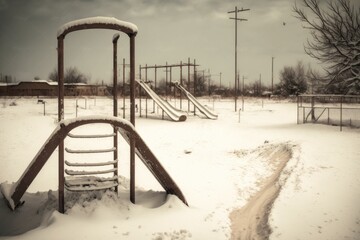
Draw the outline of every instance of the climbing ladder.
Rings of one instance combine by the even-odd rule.
[[[65,178],[64,187],[69,191],[87,191],[107,189],[115,189],[116,192],[119,184],[118,179],[118,165],[117,142],[117,135],[116,128],[114,128],[114,133],[101,135],[100,134],[92,135],[79,135],[68,133],[67,137],[74,139],[80,139],[84,141],[91,139],[95,139],[114,138],[114,146],[110,148],[102,149],[81,150],[65,148],[67,155],[73,154],[76,155],[99,155],[105,153],[111,153],[115,154],[112,160],[104,161],[86,161],[74,162],[69,160],[65,160],[66,169],[65,170],[66,175]],[[107,176],[112,173],[112,176]]]

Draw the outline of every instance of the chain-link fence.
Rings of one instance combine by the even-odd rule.
[[[340,126],[340,131],[344,125],[350,127],[360,128],[360,95],[299,95],[297,99],[297,123],[316,123]]]

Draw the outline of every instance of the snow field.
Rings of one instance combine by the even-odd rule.
[[[189,203],[189,207],[184,206],[180,200],[173,196],[165,196],[161,187],[138,159],[136,167],[137,204],[130,203],[128,187],[129,169],[129,147],[120,136],[119,165],[122,185],[118,196],[111,192],[92,194],[66,194],[67,213],[63,215],[53,210],[57,208],[57,151],[53,154],[24,196],[26,203],[13,214],[0,199],[0,236],[12,235],[32,229],[14,239],[38,239],[45,235],[49,239],[79,238],[94,239],[229,239],[231,235],[229,214],[235,209],[244,206],[259,189],[259,183],[271,175],[274,169],[267,157],[259,154],[267,146],[287,145],[291,150],[292,156],[280,179],[282,189],[270,214],[270,225],[273,231],[269,239],[360,239],[360,209],[357,204],[360,198],[360,137],[358,129],[344,128],[342,133],[337,127],[310,124],[296,125],[296,103],[284,101],[265,101],[263,108],[260,100],[245,99],[245,110],[240,112],[234,112],[234,104],[232,100],[211,101],[201,98],[202,103],[211,107],[218,113],[218,120],[210,120],[189,114],[185,122],[161,121],[161,115],[152,114],[148,119],[136,118],[136,129],[180,188]],[[57,99],[46,99],[47,115],[43,116],[43,106],[33,98],[27,99],[7,99],[6,107],[0,106],[0,182],[15,182],[56,126],[57,114]],[[87,108],[79,101],[78,116],[98,114],[112,115],[112,100],[103,98],[87,102]],[[77,139],[67,139],[66,143],[77,149],[95,149],[109,146],[110,142],[91,141],[87,143]],[[110,133],[111,127],[94,125],[76,129],[76,134]],[[65,118],[75,117],[75,99],[65,99]],[[20,219],[34,219],[32,227],[25,221]],[[187,109],[187,101],[183,100],[183,110]],[[106,154],[97,157],[112,160]],[[16,102],[17,106],[8,106],[10,102]]]

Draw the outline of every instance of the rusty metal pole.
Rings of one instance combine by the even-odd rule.
[[[157,85],[157,68],[155,63],[155,73],[154,86],[154,90],[156,93]],[[155,102],[153,99],[153,113],[155,113]]]
[[[57,47],[58,53],[58,120],[59,122],[64,119],[64,37],[59,37],[58,40],[58,49]],[[63,140],[59,142],[58,151],[58,209],[60,213],[64,213],[65,209],[64,208],[64,142]]]
[[[181,60],[180,65],[180,85],[182,85],[183,84],[182,79],[182,67],[183,65]],[[182,93],[180,90],[180,110],[182,110]]]
[[[188,84],[187,84],[189,92],[190,92],[190,85],[191,87],[190,82],[190,58],[188,58]],[[187,100],[188,104],[188,112],[190,112],[190,103],[189,99]]]
[[[113,38],[113,89],[113,116],[116,117],[118,116],[118,103],[117,74],[117,42],[120,36],[119,34],[115,34]],[[114,146],[115,150],[113,153],[113,157],[114,161],[118,160],[118,134],[117,127],[113,125],[113,131],[114,135],[113,140],[113,148]],[[113,165],[116,170],[114,173],[114,176],[118,176],[118,164],[117,162]],[[118,190],[118,186],[115,187],[115,191],[117,194]]]
[[[172,68],[170,65],[170,79],[169,83],[170,91],[170,101],[171,99],[171,91],[172,77]]]
[[[123,117],[125,120],[125,99],[126,101],[125,96],[125,58],[123,58],[123,87],[122,91],[123,97]]]
[[[139,111],[140,117],[142,117],[141,112],[141,108],[142,110],[141,105],[141,99],[142,101],[141,96],[142,89],[140,85],[141,84],[137,84],[139,91],[139,109],[138,107]],[[139,65],[139,79],[141,82],[141,65]]]
[[[145,101],[146,99],[145,104],[146,104],[145,111],[146,118],[147,118],[147,114],[148,112],[147,105],[148,107],[147,102],[148,98],[146,92],[145,95]],[[147,72],[148,68],[146,63],[145,70],[145,82],[147,85],[148,80],[147,82]]]
[[[196,91],[197,93],[196,88],[197,87],[196,84],[197,86],[196,81],[196,77],[197,79],[196,72],[196,59],[194,59],[194,96],[196,96]],[[194,117],[196,114],[196,108],[194,104]]]
[[[343,126],[342,117],[343,103],[343,96],[341,96],[340,99],[340,131],[342,131],[342,124]]]
[[[130,121],[133,125],[135,128],[135,38],[136,34],[129,35],[130,39]],[[130,136],[130,201],[135,204],[135,144],[136,144],[134,136]]]
[[[166,66],[165,70],[166,74],[165,83],[165,97],[167,101],[167,88],[168,74],[168,66],[167,68],[168,63],[166,61]]]

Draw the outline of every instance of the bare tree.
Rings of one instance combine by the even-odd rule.
[[[306,92],[307,88],[307,84],[306,77],[305,68],[302,62],[299,61],[295,67],[289,66],[285,66],[283,70],[280,73],[280,82],[276,87],[276,93],[285,96],[294,95],[298,95]]]
[[[64,75],[64,82],[67,83],[86,83],[88,79],[88,78],[75,67],[70,67],[66,69]],[[50,73],[48,77],[50,77],[48,78],[54,81],[58,81],[58,72],[56,68],[51,72]]]
[[[327,73],[328,82],[327,89],[342,89],[346,93],[360,93],[360,6],[357,10],[354,5],[351,5],[349,0],[340,0],[328,2],[326,10],[321,8],[318,0],[302,0],[303,6],[301,9],[296,3],[293,9],[298,19],[306,24],[305,28],[311,29],[312,41],[308,39],[305,48],[305,52],[310,56],[318,60],[324,64],[324,68]]]

